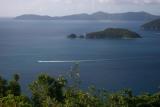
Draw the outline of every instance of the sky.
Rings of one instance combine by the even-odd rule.
[[[88,13],[90,14],[94,12],[101,11],[111,13],[119,13],[133,11],[131,12],[140,11],[145,11],[153,14],[160,15],[160,0],[0,0],[0,17],[13,17],[24,14],[36,14],[43,15],[58,16],[62,16],[72,14],[84,13]]]

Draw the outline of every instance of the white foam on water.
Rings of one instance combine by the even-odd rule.
[[[39,63],[74,63],[79,62],[77,63],[88,62],[98,62],[111,61],[124,60],[137,60],[138,59],[139,60],[144,59],[148,59],[149,60],[154,58],[154,56],[143,56],[139,57],[128,57],[122,58],[108,59],[101,59],[87,60],[47,60],[49,61],[41,60],[36,61]]]
[[[59,60],[55,61],[57,60],[53,61],[43,61],[39,60],[38,63],[69,63],[82,62],[94,62],[105,61],[114,60],[112,59],[98,59],[94,60]]]

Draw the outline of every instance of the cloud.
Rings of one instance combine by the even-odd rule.
[[[119,4],[157,4],[158,3],[159,5],[160,1],[160,0],[97,0],[101,3],[106,3]]]
[[[78,13],[84,13],[82,12],[88,13],[92,13],[96,11],[116,12],[135,11],[145,11],[157,13],[160,13],[159,10],[160,4],[160,0],[0,0],[0,16],[14,16],[22,14],[31,13],[35,14],[39,14],[46,15],[44,14],[51,15],[62,15]]]

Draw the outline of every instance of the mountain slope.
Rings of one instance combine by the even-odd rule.
[[[155,19],[157,20],[154,20],[144,24],[143,26],[142,24],[142,29],[147,30],[149,30],[160,31],[160,19]]]
[[[160,18],[160,16],[153,15],[145,12],[135,12],[119,13],[114,13],[114,14],[102,12],[95,12],[97,13],[89,14],[84,14],[86,13],[80,14],[76,14],[64,16],[59,17],[43,16],[30,14],[26,15],[28,14],[24,15],[18,16],[14,19],[29,20],[61,20],[59,19],[68,20],[128,20],[132,21],[132,20],[136,21],[141,20],[146,20],[148,21],[153,20],[159,18]]]

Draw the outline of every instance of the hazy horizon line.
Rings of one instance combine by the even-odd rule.
[[[144,12],[152,15],[156,15],[159,16],[160,14],[155,14],[150,12],[144,11],[133,11],[119,12],[112,12],[100,11],[97,11],[93,12],[88,13],[90,12],[88,12],[84,13],[86,12],[81,12],[69,14],[63,15],[56,15],[52,16],[54,15],[44,14],[30,13],[26,13],[13,16],[0,16],[0,18],[12,18],[23,15],[36,15],[45,16],[56,17],[60,17],[72,15],[81,14],[86,14],[91,15],[98,12],[102,12],[110,14],[119,14],[123,13],[136,12]]]

